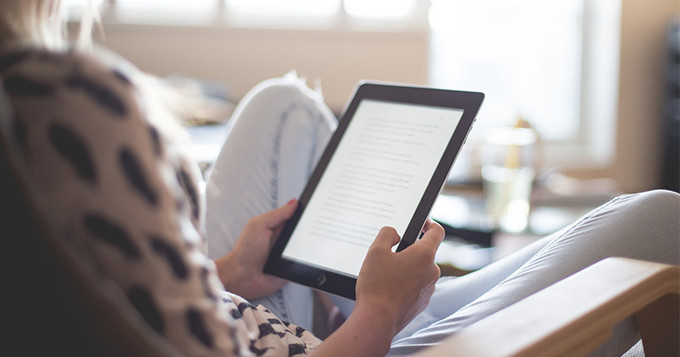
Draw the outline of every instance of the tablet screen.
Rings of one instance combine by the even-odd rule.
[[[327,167],[289,239],[282,253],[284,258],[356,278],[368,249],[382,226],[394,227],[402,238],[422,197],[463,114],[464,110],[450,108],[364,99],[359,104],[339,145],[328,163]]]

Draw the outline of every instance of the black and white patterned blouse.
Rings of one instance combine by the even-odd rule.
[[[205,243],[201,228],[203,202],[196,185],[201,176],[195,165],[185,158],[180,149],[149,120],[148,108],[143,104],[133,75],[125,70],[127,64],[109,65],[107,61],[74,51],[56,52],[24,47],[0,52],[0,76],[13,112],[11,118],[0,123],[0,130],[16,173],[25,187],[29,202],[50,235],[59,240],[84,247],[90,261],[116,284],[147,323],[177,349],[187,355],[291,355],[304,354],[319,344],[319,340],[309,332],[280,320],[262,306],[254,306],[239,296],[225,292],[212,261],[205,255]]]

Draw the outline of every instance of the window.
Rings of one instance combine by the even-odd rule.
[[[88,4],[89,2],[89,0],[64,0],[64,2],[66,5],[67,6],[84,6]]]
[[[160,8],[184,8],[203,7],[207,5],[213,6],[219,2],[215,0],[194,0],[190,1],[182,0],[116,0],[115,4],[123,7],[152,8],[157,10]]]
[[[238,13],[268,15],[279,15],[283,16],[287,15],[306,16],[328,16],[336,14],[340,7],[340,0],[290,0],[286,1],[276,0],[226,0],[227,9]]]
[[[361,18],[405,18],[411,15],[414,11],[416,6],[417,0],[301,0],[290,0],[286,1],[276,0],[226,0],[229,9],[234,11],[255,14],[298,15],[327,16],[337,14],[343,9],[345,13],[351,16]]]
[[[471,142],[478,141],[486,129],[495,126],[512,126],[519,116],[529,121],[539,132],[545,161],[566,167],[601,166],[611,159],[613,149],[616,90],[616,74],[618,62],[618,2],[606,0],[511,0],[433,0],[429,15],[431,30],[431,53],[430,84],[434,86],[485,92],[486,97],[471,137]]]
[[[579,101],[581,38],[581,14],[580,1],[570,0],[515,0],[511,2],[504,0],[442,0],[434,2],[430,12],[430,21],[432,28],[432,54],[431,85],[482,91],[486,93],[485,102],[478,118],[478,129],[490,126],[511,125],[520,114],[535,126],[545,141],[564,141],[577,135],[579,130]]]
[[[218,0],[147,0],[93,0],[92,2],[96,4],[103,3],[110,3],[121,4],[127,6],[153,6],[157,7],[162,6],[175,6],[179,5],[184,6],[192,6],[196,4],[207,3],[216,3],[220,1]],[[86,6],[91,0],[62,0],[68,6]]]
[[[63,0],[63,2],[68,10],[78,9],[82,9],[90,3],[90,0]],[[104,0],[92,0],[93,5],[99,5],[104,2],[106,1]]]
[[[345,11],[351,16],[362,18],[406,18],[413,14],[416,8],[417,1],[411,0],[344,0],[343,2]]]
[[[244,28],[285,28],[315,30],[329,30],[344,29],[398,31],[405,28],[425,27],[425,11],[418,11],[430,5],[428,0],[94,0],[95,3],[103,3],[107,5],[107,10],[103,11],[103,22],[117,24],[130,24],[184,26],[211,26]],[[88,0],[63,0],[72,18],[79,18]],[[376,26],[372,21],[382,21]]]
[[[135,8],[153,8],[157,10],[172,8],[193,8],[208,5],[212,7],[222,6],[231,12],[243,14],[271,15],[284,16],[290,15],[301,16],[328,16],[345,13],[352,17],[365,18],[405,18],[413,14],[419,0],[288,0],[284,1],[280,0],[95,0],[95,2],[104,2],[122,7]],[[69,7],[81,7],[86,5],[90,0],[63,0]]]

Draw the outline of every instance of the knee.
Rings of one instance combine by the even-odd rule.
[[[317,102],[323,102],[322,95],[317,91],[313,90],[307,86],[304,80],[298,77],[295,73],[291,72],[282,77],[268,79],[254,86],[243,99],[242,102],[256,103],[271,108],[279,107],[281,110],[292,106],[298,106],[311,109]]]
[[[676,218],[680,217],[680,194],[672,191],[660,189],[657,189],[636,194],[633,195],[643,209],[649,212]]]
[[[659,259],[657,261],[669,264],[680,264],[680,201],[680,194],[666,190],[655,190],[646,192],[640,194],[640,198],[642,207],[645,211],[642,215],[646,218],[649,225],[643,228],[649,239],[653,239],[660,250],[665,250],[665,252],[658,252]]]
[[[257,126],[274,124],[271,120],[277,122],[283,118],[291,119],[297,121],[299,125],[315,127],[319,126],[333,130],[336,124],[336,120],[333,114],[324,102],[321,93],[308,87],[303,79],[299,78],[296,74],[291,72],[282,77],[265,80],[254,87],[244,96],[235,111],[232,119],[237,119],[248,116],[248,121]]]
[[[611,228],[621,230],[622,235],[628,230],[646,229],[649,230],[659,230],[677,235],[680,228],[678,221],[678,217],[680,217],[680,194],[666,190],[652,190],[643,192],[623,195],[616,198],[605,205],[594,215],[601,218],[610,220]]]
[[[680,215],[680,195],[674,192],[663,190],[654,190],[620,196],[593,213],[588,221],[580,227],[584,237],[596,244],[592,250],[604,252],[608,256],[620,256],[671,264],[678,264],[680,260],[680,223],[678,219]]]
[[[676,243],[680,234],[680,194],[666,190],[653,190],[630,195],[630,204],[624,204],[623,211],[627,211],[620,223],[623,228],[634,230],[643,230],[650,235],[660,237],[667,237]]]

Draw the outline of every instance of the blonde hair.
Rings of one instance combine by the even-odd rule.
[[[1,0],[0,5],[0,49],[13,43],[24,43],[48,49],[63,49],[68,45],[66,27],[66,17],[62,4],[62,0]],[[91,0],[83,14],[80,25],[80,32],[75,45],[80,48],[90,48],[92,43],[91,36],[92,27],[98,16],[94,1]]]
[[[0,50],[15,45],[29,45],[51,50],[62,50],[72,45],[68,39],[66,28],[66,14],[62,5],[62,0],[0,0]],[[199,107],[190,101],[192,96],[179,93],[162,82],[154,76],[143,73],[131,65],[126,67],[133,77],[135,83],[140,89],[142,102],[148,113],[148,120],[154,122],[164,134],[175,139],[186,139],[185,131],[179,126],[180,122],[187,121],[187,117]],[[91,53],[100,60],[121,65],[128,64],[123,58],[103,48],[93,48],[92,39],[92,32],[93,26],[99,19],[99,13],[96,4],[101,1],[90,0],[81,18],[79,33],[77,39],[73,44],[79,50],[84,50]]]

